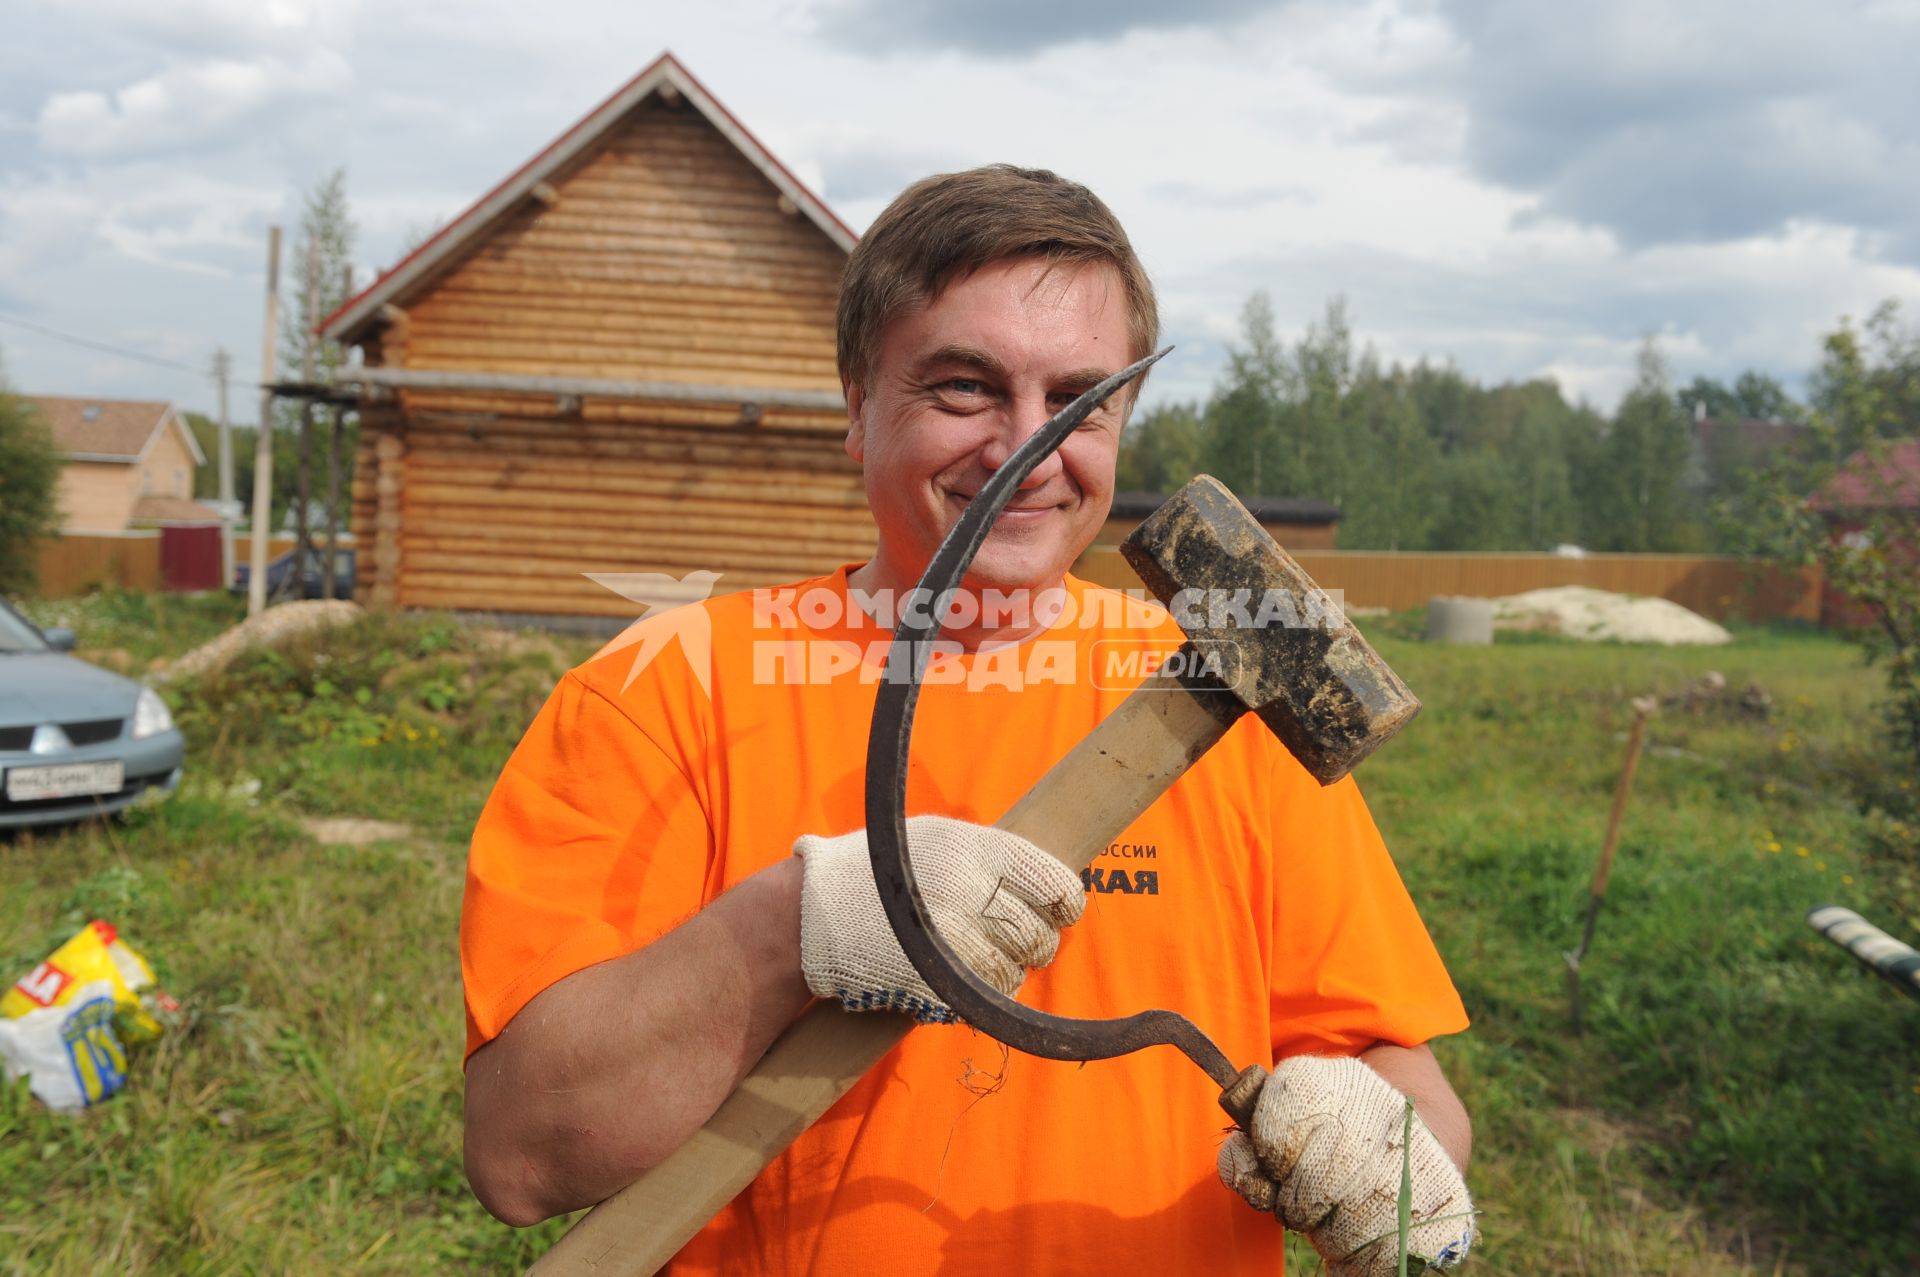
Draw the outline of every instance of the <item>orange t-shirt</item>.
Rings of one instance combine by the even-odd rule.
[[[562,681],[506,766],[474,834],[461,930],[470,1055],[541,991],[574,971],[643,946],[752,873],[786,856],[801,833],[839,834],[864,826],[863,772],[874,689],[888,634],[848,603],[846,569],[781,593],[746,592],[656,615]],[[1213,1166],[1226,1120],[1210,1079],[1171,1047],[1083,1065],[1015,1055],[961,1025],[920,1027],[703,1230],[669,1266],[672,1273],[1281,1272],[1282,1229],[1219,1185]],[[1104,852],[1086,874],[1089,907],[1050,966],[1029,976],[1021,1000],[1066,1016],[1113,1017],[1157,1006],[1186,1014],[1239,1066],[1299,1053],[1354,1054],[1381,1039],[1410,1046],[1466,1027],[1466,1015],[1352,780],[1323,788],[1249,715]],[[1181,636],[1165,611],[1069,578],[1070,611],[1026,644],[941,661],[920,693],[906,807],[990,824],[1107,714]],[[980,1099],[981,1073],[1004,1073],[1004,1085]]]

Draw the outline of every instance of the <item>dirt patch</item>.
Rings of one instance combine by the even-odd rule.
[[[303,829],[317,840],[327,845],[364,846],[377,842],[406,840],[413,835],[412,827],[408,824],[365,818],[336,817],[332,818],[303,818],[300,822]]]
[[[475,627],[473,631],[476,644],[484,650],[514,657],[529,655],[545,656],[563,664],[569,663],[567,653],[551,635],[537,630]]]

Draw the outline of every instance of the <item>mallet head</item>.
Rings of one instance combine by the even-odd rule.
[[[1248,710],[1256,714],[1320,783],[1329,785],[1348,773],[1419,711],[1420,702],[1327,596],[1218,480],[1200,475],[1151,515],[1121,545],[1122,554],[1152,592],[1172,611],[1198,654],[1217,658],[1205,664]]]

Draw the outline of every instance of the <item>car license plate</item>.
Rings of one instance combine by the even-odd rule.
[[[6,796],[11,801],[29,801],[78,796],[114,793],[124,785],[124,763],[116,760],[111,762],[63,764],[15,768],[8,771],[5,778]]]

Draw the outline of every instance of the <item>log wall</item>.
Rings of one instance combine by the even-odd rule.
[[[407,301],[406,363],[414,367],[838,391],[834,352],[834,309],[845,254],[804,216],[783,211],[778,190],[694,109],[649,98],[601,144],[548,181],[558,196],[551,205],[532,199],[423,295]]]
[[[722,573],[721,592],[805,577],[869,556],[875,539],[857,467],[842,454],[838,438],[815,431],[703,426],[411,409],[363,436],[355,489],[355,527],[374,527],[380,542],[362,576],[365,601],[376,605],[618,617],[637,615],[636,603],[585,577],[586,573],[658,573],[680,580],[693,570]]]
[[[844,412],[767,407],[749,421],[739,405],[409,390],[367,402],[355,465],[353,529],[362,548],[361,597],[370,605],[619,617],[636,615],[638,605],[581,574],[722,572],[721,591],[809,576],[870,554],[874,538],[856,467],[841,452]],[[833,317],[844,254],[694,109],[651,98],[485,238],[415,295],[400,298],[367,353],[369,362],[393,367],[838,392]]]

